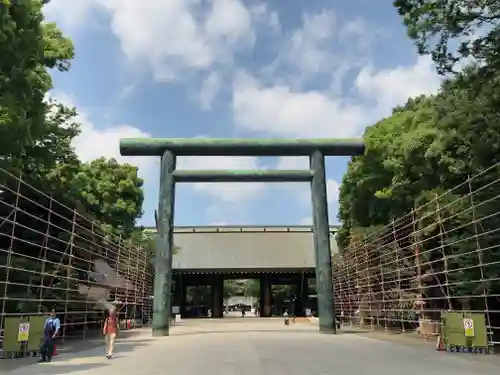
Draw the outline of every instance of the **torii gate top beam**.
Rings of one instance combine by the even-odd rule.
[[[244,139],[222,138],[126,138],[120,140],[120,153],[124,156],[162,156],[166,150],[170,150],[177,156],[291,156],[310,156],[313,151],[319,151],[326,156],[348,156],[363,155],[365,148],[364,141],[360,139]]]

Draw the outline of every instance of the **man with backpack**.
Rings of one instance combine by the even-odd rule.
[[[55,309],[52,309],[49,318],[45,321],[43,335],[41,350],[41,358],[39,362],[51,362],[54,349],[54,340],[60,329],[60,322],[59,318],[57,318]]]

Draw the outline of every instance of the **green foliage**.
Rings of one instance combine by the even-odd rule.
[[[432,122],[433,114],[433,109],[431,105],[433,98],[418,98],[418,100],[410,100],[405,107],[395,110],[392,116],[381,121],[366,130],[364,138],[366,145],[365,155],[361,157],[354,157],[349,165],[341,186],[339,200],[339,217],[343,224],[337,235],[337,240],[340,248],[344,248],[346,244],[346,238],[349,237],[351,228],[387,224],[392,217],[401,216],[414,206],[414,196],[421,190],[422,186],[431,186],[439,180],[439,176],[434,174],[433,160],[425,160],[425,147],[434,140],[437,134]]]
[[[471,58],[481,64],[481,72],[489,76],[498,72],[500,65],[499,51],[500,47],[500,3],[496,0],[395,0],[394,5],[402,17],[407,28],[409,37],[414,40],[420,54],[430,54],[437,65],[438,73],[443,74],[453,72],[457,63]]]
[[[33,190],[27,185],[21,185],[21,194],[27,198],[19,201],[15,227],[6,220],[0,227],[0,248],[15,250],[12,254],[5,252],[0,253],[0,280],[10,280],[5,292],[8,296],[4,304],[5,313],[39,313],[54,308],[69,311],[64,316],[67,334],[83,328],[88,332],[100,319],[97,305],[91,307],[79,287],[88,283],[91,264],[88,257],[103,257],[123,275],[139,263],[137,257],[129,256],[118,262],[118,250],[125,251],[130,241],[123,241],[118,245],[112,242],[109,229],[125,238],[131,234],[136,219],[140,216],[143,198],[142,181],[137,176],[137,169],[128,165],[120,165],[113,160],[99,159],[90,163],[80,163],[71,143],[81,129],[75,121],[76,111],[48,97],[52,82],[49,70],[67,71],[74,54],[72,42],[52,23],[43,23],[42,6],[48,0],[2,0],[0,7],[0,166],[39,190]],[[17,199],[11,192],[17,190],[13,181],[3,171],[0,175],[0,183],[10,188],[1,196],[8,204],[0,205],[0,218],[8,219],[12,212],[11,206]],[[46,192],[56,200],[83,213],[90,213],[102,222],[105,232],[91,221],[73,224],[73,211],[51,201],[38,191]],[[14,234],[19,240],[10,243],[10,237]],[[147,269],[145,274],[153,277],[151,270]],[[48,227],[44,220],[50,220],[52,225]],[[90,310],[85,316],[80,312]]]
[[[437,95],[410,100],[405,106],[395,109],[393,115],[368,128],[365,133],[366,151],[364,156],[353,158],[343,179],[339,198],[340,204],[339,217],[343,224],[337,236],[339,247],[346,250],[355,236],[363,236],[388,224],[394,219],[409,213],[415,208],[432,201],[432,205],[419,210],[415,214],[420,217],[430,215],[425,221],[426,232],[422,234],[429,249],[439,249],[440,245],[444,245],[446,254],[451,257],[448,263],[448,270],[466,269],[462,272],[451,273],[451,293],[457,295],[478,295],[477,284],[460,284],[465,276],[469,280],[480,280],[477,254],[470,252],[479,245],[464,238],[473,237],[478,229],[471,225],[472,217],[468,185],[463,183],[471,176],[483,171],[500,161],[500,123],[499,113],[500,103],[499,74],[491,76],[489,80],[481,84],[481,90],[472,90],[483,73],[478,67],[469,67],[453,79],[445,82]],[[478,205],[475,209],[474,217],[491,218],[482,222],[483,227],[496,228],[500,223],[498,219],[493,219],[492,213],[500,211],[500,202],[490,200],[496,195],[494,187],[486,188],[497,176],[492,170],[474,181],[474,190],[483,187],[475,196],[477,203],[490,199],[488,205]],[[491,248],[498,239],[494,234],[481,239],[480,247]],[[490,261],[500,262],[500,255],[491,250],[486,254]],[[435,209],[438,205],[443,208],[439,216],[451,218],[440,225]],[[436,197],[460,184],[451,194],[446,194],[436,201]],[[499,271],[487,268],[490,277],[498,277]],[[438,240],[440,231],[453,233]],[[437,261],[433,267],[443,267]],[[490,285],[490,290],[499,287]]]
[[[224,298],[227,298],[235,296],[244,296],[244,283],[241,282],[241,280],[225,280],[224,283],[223,290],[223,294]],[[247,280],[242,280],[245,281]]]
[[[225,298],[233,297],[234,296],[255,297],[259,298],[260,294],[260,285],[259,280],[255,279],[250,279],[246,280],[225,280],[224,285],[224,289],[223,293]]]
[[[17,157],[21,169],[17,171],[30,176],[32,180],[45,181],[56,187],[60,186],[64,186],[77,170],[80,166],[80,162],[71,145],[72,140],[80,133],[78,124],[73,121],[77,111],[73,108],[69,108],[53,99],[49,98],[46,102],[48,110],[46,117],[46,125],[45,135],[40,139],[25,146],[25,154]]]
[[[67,187],[73,196],[78,197],[89,213],[99,221],[108,225],[120,234],[124,234],[127,238],[135,228],[135,220],[142,215],[143,192],[142,187],[144,181],[137,176],[137,167],[127,164],[120,164],[114,159],[99,158],[89,163],[82,164],[77,172],[69,182]]]
[[[15,166],[23,170],[33,159],[31,152],[38,147],[54,130],[46,120],[47,113],[52,109],[52,105],[44,101],[46,94],[52,87],[52,82],[47,68],[55,68],[61,70],[66,70],[73,55],[73,47],[71,41],[63,36],[61,32],[52,24],[43,24],[42,1],[36,0],[18,0],[14,6],[0,6],[0,54],[2,58],[0,62],[0,148],[2,152],[0,166]],[[44,166],[46,170],[51,166]]]
[[[138,178],[136,168],[127,164],[121,165],[114,160],[98,159],[89,163],[80,163],[71,144],[72,140],[80,133],[79,124],[75,123],[76,110],[47,97],[52,85],[49,69],[67,72],[74,54],[73,44],[70,39],[64,36],[54,23],[43,23],[42,0],[17,0],[14,5],[0,6],[0,53],[1,57],[0,66],[0,166],[17,175],[24,175],[39,188],[50,191],[54,195],[79,201],[84,210],[116,233],[126,237],[132,233],[136,219],[141,216],[143,199],[142,180]]]

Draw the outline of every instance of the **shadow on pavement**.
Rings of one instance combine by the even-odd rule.
[[[81,371],[90,370],[109,365],[107,363],[77,364],[71,364],[67,365],[63,364],[59,364],[53,363],[55,364],[37,364],[37,368],[36,375],[48,375],[67,374],[76,371]],[[9,372],[5,373],[9,375]],[[16,375],[18,372],[16,371]]]
[[[105,343],[103,338],[96,338],[83,341],[68,340],[64,343],[57,342],[57,349],[58,355],[53,357],[53,363],[49,364],[38,364],[39,357],[12,359],[4,359],[0,360],[0,374],[4,373],[7,375],[12,371],[27,367],[36,365],[40,370],[37,374],[49,374],[65,373],[84,369],[84,366],[89,366],[89,369],[107,365],[105,357]],[[121,334],[119,339],[116,344],[117,358],[122,353],[131,352],[140,347],[147,345],[149,340],[147,338],[139,339],[142,332],[138,331],[126,331]],[[63,364],[69,361],[93,358],[102,358],[104,363],[74,364]],[[98,349],[102,347],[102,352]],[[61,368],[65,368],[64,372]]]

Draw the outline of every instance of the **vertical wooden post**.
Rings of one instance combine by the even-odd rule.
[[[48,246],[48,242],[50,237],[51,223],[52,208],[53,200],[54,199],[50,198],[49,203],[47,219],[47,225],[44,238],[43,247],[40,252],[40,259],[42,264],[41,267],[41,274],[39,290],[39,294],[38,313],[41,314],[43,313],[43,305],[42,300],[43,302],[44,288],[44,281],[46,270],[47,256]]]
[[[158,218],[158,230],[155,263],[154,297],[153,314],[153,336],[168,336],[170,332],[171,312],[171,301],[172,269],[173,247],[174,211],[175,203],[175,183],[173,175],[176,165],[176,157],[173,152],[166,150],[162,157],[161,164],[160,184]]]
[[[445,290],[448,308],[448,310],[452,311],[452,304],[451,300],[449,283],[448,274],[448,257],[445,250],[445,237],[444,239],[445,234],[443,230],[443,226],[442,224],[439,200],[439,197],[436,193],[436,213],[438,224],[439,230],[440,246],[441,255],[443,260],[444,266],[445,286]]]
[[[65,270],[65,292],[64,313],[64,317],[62,321],[62,340],[64,344],[69,323],[68,322],[68,305],[71,298],[72,300],[71,290],[72,292],[71,284],[72,278],[73,280],[72,270],[74,243],[75,242],[77,213],[76,209],[73,210],[72,225],[70,241],[67,245],[68,257],[68,263],[64,266]],[[61,263],[63,263],[65,254],[63,254],[61,258]],[[74,303],[74,301],[71,302]]]
[[[398,308],[399,316],[402,332],[405,332],[405,321],[403,305],[404,301],[403,295],[401,287],[401,268],[400,255],[400,251],[397,239],[398,232],[397,234],[395,226],[395,222],[396,221],[392,220],[392,226],[393,240],[396,259],[396,273],[397,279],[398,301]]]
[[[4,334],[4,319],[6,311],[6,307],[8,295],[8,289],[10,272],[11,268],[12,258],[14,251],[14,245],[16,238],[17,214],[19,210],[19,203],[21,184],[22,182],[21,177],[19,177],[16,190],[15,197],[15,202],[13,210],[9,216],[13,213],[13,218],[11,222],[12,226],[10,237],[7,259],[5,264],[6,270],[6,276],[4,281],[4,285],[2,299],[2,308],[0,317],[0,334]]]
[[[475,240],[476,244],[476,249],[478,257],[478,264],[480,269],[482,292],[484,300],[485,312],[487,323],[487,328],[488,344],[492,346],[493,336],[492,338],[493,333],[491,327],[491,320],[488,302],[488,284],[485,280],[484,268],[483,250],[481,244],[479,240],[480,232],[478,222],[477,215],[475,207],[472,186],[470,176],[468,176],[468,180],[469,194],[471,206]]]
[[[372,303],[373,298],[372,281],[372,270],[371,263],[369,258],[368,249],[365,238],[363,238],[363,249],[365,261],[366,266],[365,267],[367,287],[368,289],[368,307],[370,318],[370,325],[371,329],[374,329],[374,317]]]
[[[383,263],[385,260],[382,255],[384,253],[380,252],[379,259],[380,284],[381,288],[382,298],[382,311],[384,323],[384,330],[387,331],[388,329],[388,324],[387,326],[388,320],[387,311],[386,294],[385,286],[386,280],[384,276],[385,272],[384,269],[385,263]]]
[[[321,151],[315,150],[310,157],[310,167],[313,174],[311,182],[311,187],[313,218],[316,279],[317,297],[318,301],[319,331],[325,333],[336,333],[335,314],[332,280],[332,267],[330,245],[330,234],[328,213],[327,192],[325,170],[325,160],[324,155]]]
[[[423,287],[422,277],[421,262],[421,250],[420,231],[420,227],[421,226],[417,225],[418,221],[417,216],[414,208],[412,211],[412,228],[413,232],[412,237],[412,243],[414,251],[417,282],[418,292],[418,301],[419,305],[418,307],[419,315],[419,319],[424,319],[424,305],[427,301],[425,299]]]

